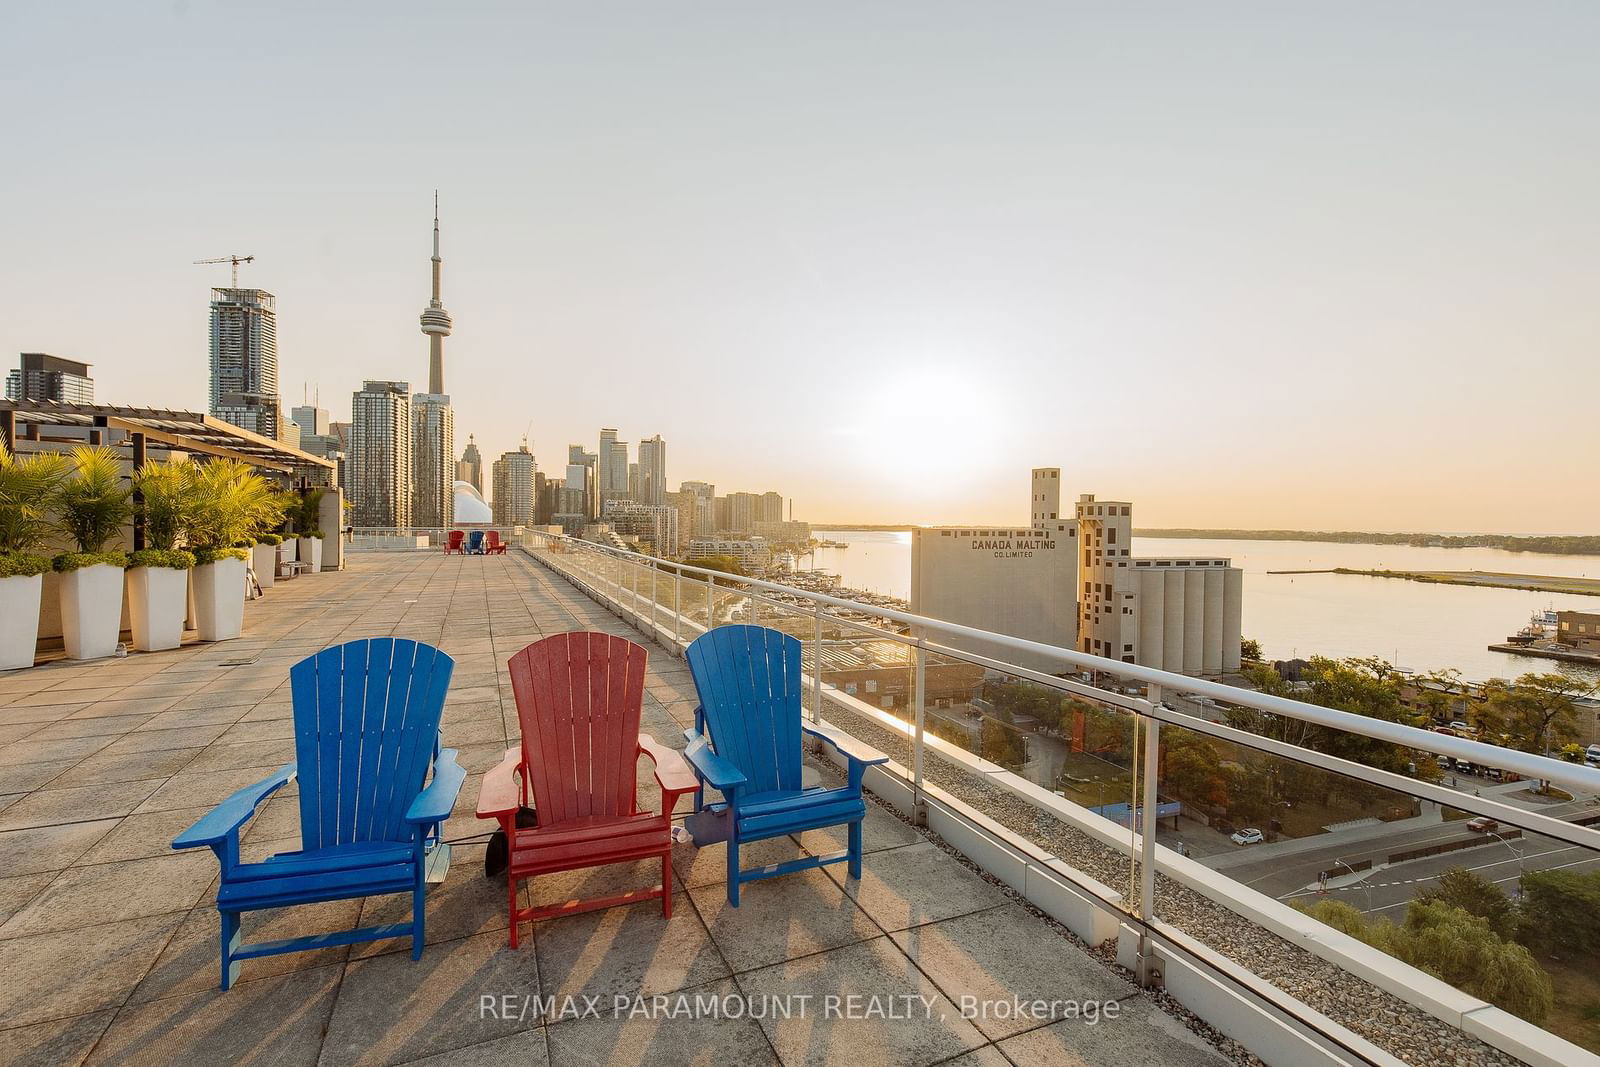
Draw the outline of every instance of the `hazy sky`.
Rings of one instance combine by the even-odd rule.
[[[1134,500],[1139,524],[1600,532],[1600,4],[1449,2],[1397,4],[656,3],[486,6],[429,4],[11,4],[0,32],[0,199],[6,214],[0,269],[0,361],[35,349],[92,362],[102,400],[204,410],[208,286],[227,284],[227,268],[190,265],[202,257],[255,254],[242,279],[277,293],[284,406],[310,385],[339,419],[363,377],[426,380],[427,344],[416,319],[427,299],[432,189],[442,190],[447,376],[459,428],[492,457],[528,433],[543,470],[609,425],[633,442],[659,431],[668,441],[668,477],[793,496],[799,518],[870,521],[1018,521],[1026,516],[1029,466],[1061,465],[1067,490]]]

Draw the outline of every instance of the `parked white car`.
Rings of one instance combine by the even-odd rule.
[[[1264,842],[1264,836],[1263,832],[1256,828],[1245,828],[1232,833],[1231,840],[1237,845],[1249,845]]]

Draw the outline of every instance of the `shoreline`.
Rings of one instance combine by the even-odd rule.
[[[1400,579],[1427,584],[1437,584],[1591,596],[1600,596],[1600,579],[1546,575],[1533,575],[1504,572],[1472,571],[1401,571],[1337,567],[1331,568],[1266,571],[1271,575],[1334,574]]]

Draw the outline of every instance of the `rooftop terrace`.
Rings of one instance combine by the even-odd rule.
[[[639,635],[580,591],[523,556],[469,557],[410,552],[350,555],[348,569],[280,586],[249,608],[242,640],[88,663],[56,663],[0,677],[0,1032],[0,1063],[568,1063],[1222,1064],[1228,1059],[1078,941],[883,806],[868,809],[864,879],[854,883],[837,867],[749,884],[737,912],[725,906],[722,846],[678,848],[675,914],[665,921],[654,901],[544,921],[525,931],[521,949],[508,949],[503,882],[483,876],[485,825],[473,817],[480,776],[519,734],[505,660],[538,637],[576,628]],[[233,790],[263,778],[292,757],[288,666],[328,644],[384,634],[436,643],[457,660],[442,729],[470,774],[444,835],[457,843],[448,880],[428,891],[428,947],[415,963],[401,940],[245,961],[241,981],[227,994],[217,988],[216,862],[210,854],[172,853],[169,840]],[[652,646],[643,724],[660,742],[681,747],[694,707],[694,687],[681,661]],[[405,900],[378,898],[245,916],[246,940],[367,925]],[[658,872],[644,864],[533,879],[521,892],[525,907],[647,886]],[[297,846],[293,785],[267,803],[243,836],[246,860]],[[1097,1018],[1016,1018],[1012,998],[1105,1005]],[[824,833],[747,848],[761,864],[840,847]],[[571,997],[575,1010],[541,1013],[531,998]],[[685,993],[633,1015],[633,998]],[[963,998],[992,1005],[986,1017],[963,1018]],[[648,768],[640,776],[643,803],[658,802]],[[794,995],[785,1018],[769,998]]]

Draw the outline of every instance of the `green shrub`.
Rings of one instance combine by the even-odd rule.
[[[228,559],[248,560],[249,549],[234,547],[226,547],[214,548],[197,546],[191,551],[197,567]]]
[[[282,544],[284,540],[283,536],[273,533],[261,533],[256,535],[256,543],[260,545],[264,545],[276,547]]]
[[[40,575],[52,569],[51,560],[47,557],[28,553],[7,551],[0,553],[0,578]]]
[[[58,573],[65,573],[100,564],[109,564],[120,568],[125,566],[127,558],[123,552],[68,552],[56,556],[52,561],[52,568]]]
[[[69,535],[83,554],[96,554],[103,551],[107,543],[118,536],[132,515],[131,487],[123,482],[120,460],[115,452],[104,446],[84,446],[72,450],[73,472],[63,483],[59,496],[60,520],[62,530]]]
[[[313,528],[305,532],[300,533],[299,536],[305,538],[313,538],[320,539],[324,536],[320,528]]]
[[[126,565],[128,569],[143,567],[150,567],[180,570],[188,570],[195,566],[197,557],[191,552],[180,550],[145,549],[133,552],[128,557]]]

